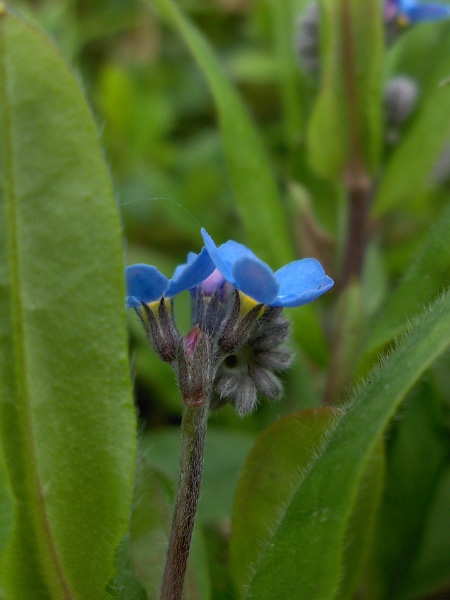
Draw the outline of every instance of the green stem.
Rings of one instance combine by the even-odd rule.
[[[192,406],[186,405],[184,410],[181,429],[181,450],[180,473],[172,526],[163,578],[160,600],[181,600],[184,582],[198,502],[201,482],[208,413],[208,404],[206,400],[201,406]]]

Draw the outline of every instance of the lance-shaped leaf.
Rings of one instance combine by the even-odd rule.
[[[311,118],[308,134],[308,141],[311,165],[321,175],[328,178],[338,177],[346,166],[358,163],[369,172],[374,172],[378,164],[381,146],[381,133],[380,94],[383,41],[381,2],[372,0],[322,0],[320,4],[321,18],[321,88]]]
[[[380,600],[384,598],[395,600],[408,597],[427,597],[449,578],[450,566],[444,557],[450,554],[443,554],[427,538],[430,520],[436,516],[433,505],[448,463],[450,440],[443,427],[441,401],[435,385],[426,380],[419,383],[401,411],[401,418],[393,424],[387,437],[387,464],[385,488],[375,531],[372,557],[368,564],[365,587],[368,591],[367,600]],[[441,514],[440,532],[445,532],[447,539],[450,532],[448,517]],[[417,569],[420,557],[426,554],[434,568]],[[418,580],[415,576],[419,572],[424,577]],[[422,595],[414,589],[424,589]]]
[[[38,600],[73,600],[106,598],[105,586],[113,574],[115,552],[126,529],[131,499],[135,440],[135,419],[128,371],[121,230],[115,201],[94,123],[74,75],[46,35],[2,8],[0,18],[0,445],[14,502],[14,525],[0,559],[0,587],[7,598]]]
[[[308,465],[330,435],[344,411],[328,407],[297,412],[278,421],[260,435],[246,462],[237,488],[232,525],[232,535],[230,547],[230,562],[236,588],[242,592],[251,580],[252,564],[256,562],[262,547],[270,539],[272,526],[279,518],[284,506],[303,477]],[[355,587],[364,556],[367,537],[371,532],[371,526],[381,490],[383,470],[383,456],[378,451],[362,483],[359,497],[349,529],[345,560],[346,574],[342,581],[340,598],[348,598]]]
[[[374,214],[379,216],[400,205],[419,207],[426,199],[425,191],[430,187],[432,171],[450,135],[450,123],[448,117],[450,109],[450,85],[439,85],[446,80],[450,71],[450,24],[449,21],[418,27],[409,32],[401,42],[394,56],[392,69],[396,72],[410,76],[417,86],[419,93],[419,103],[410,123],[387,163],[383,176],[380,182],[373,209]],[[420,55],[421,61],[414,58]]]
[[[237,207],[247,233],[249,245],[256,254],[274,267],[279,266],[292,259],[292,250],[290,246],[286,220],[280,203],[277,189],[269,160],[261,139],[244,106],[241,98],[223,73],[222,69],[207,41],[179,10],[171,0],[152,0],[167,20],[177,28],[206,78],[217,107],[225,153],[233,189],[237,202]]]
[[[428,309],[412,330],[354,397],[352,405],[339,422],[329,440],[325,449],[312,464],[278,522],[272,525],[273,535],[263,552],[247,594],[248,599],[268,600],[277,597],[305,600],[331,600],[338,597],[345,563],[346,545],[346,534],[362,479],[375,449],[382,437],[386,427],[411,387],[425,370],[450,344],[450,294],[448,293]]]
[[[448,241],[448,234],[450,227],[450,207],[446,206],[431,228],[416,256],[393,293],[388,299],[371,326],[365,344],[365,350],[361,364],[373,361],[374,357],[385,345],[406,331],[412,319],[416,317],[421,311],[423,306],[433,301],[450,282],[450,247]]]

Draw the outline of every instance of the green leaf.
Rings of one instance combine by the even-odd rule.
[[[131,499],[135,444],[135,417],[129,378],[121,230],[115,200],[98,141],[97,130],[76,79],[53,44],[42,33],[2,8],[0,18],[0,301],[0,440],[7,475],[14,499],[14,526],[0,561],[0,585],[6,598],[28,598],[32,600],[106,598],[105,586],[113,574],[115,552],[126,530]]]
[[[380,101],[381,69],[383,54],[382,3],[372,0],[321,0],[321,88],[310,121],[308,133],[308,143],[311,166],[323,177],[336,178],[342,174],[344,167],[356,159],[370,172],[375,172],[379,161],[381,146],[381,105]]]
[[[424,531],[422,547],[412,568],[407,588],[408,597],[420,598],[449,589],[450,585],[450,562],[448,558],[450,554],[450,528],[448,516],[448,508],[450,504],[450,465],[447,465],[435,487],[433,497],[430,504]]]
[[[270,543],[271,531],[291,498],[293,489],[298,488],[312,458],[330,435],[344,411],[331,408],[319,408],[295,413],[278,421],[260,435],[245,464],[237,487],[232,524],[232,536],[230,546],[230,560],[235,586],[242,594],[251,580],[252,568],[265,544]],[[339,598],[349,598],[355,587],[365,553],[366,540],[381,490],[383,470],[382,454],[378,452],[365,475],[349,528],[349,536],[346,546],[345,564],[346,570],[341,586]]]
[[[450,22],[423,25],[408,33],[398,51],[400,55],[395,65],[398,73],[409,75],[417,82],[420,94],[420,102],[412,121],[389,161],[381,180],[373,209],[374,215],[380,216],[398,205],[413,206],[418,198],[424,198],[424,191],[430,186],[429,175],[450,136],[450,123],[448,117],[450,109],[450,86],[439,85],[450,73]],[[411,58],[421,56],[420,62]]]
[[[396,599],[411,597],[405,592],[408,588],[413,591],[418,581],[413,584],[411,575],[418,556],[422,551],[429,510],[446,463],[450,447],[450,443],[440,422],[440,406],[434,386],[428,381],[424,381],[415,389],[403,411],[399,420],[393,426],[387,437],[387,464],[385,489],[374,536],[374,549],[366,585],[369,599]],[[440,529],[449,532],[446,517],[441,521]],[[438,552],[433,558],[436,565],[443,555]],[[415,597],[421,595],[416,591]]]
[[[339,422],[322,453],[314,460],[277,524],[273,526],[273,535],[254,571],[254,576],[246,597],[261,600],[280,598],[303,600],[331,600],[337,597],[342,577],[342,569],[344,565],[346,533],[362,478],[385,429],[408,391],[426,369],[450,344],[450,294],[446,294],[426,311],[422,318],[356,395],[351,407]]]
[[[14,500],[12,495],[6,475],[6,472],[3,458],[0,452],[0,556],[8,539],[12,529],[13,519],[13,504]],[[1,597],[1,586],[0,588],[0,599]]]
[[[343,549],[342,570],[342,576],[336,600],[352,600],[355,596],[361,576],[362,569],[367,559],[376,524],[376,516],[379,505],[384,482],[385,468],[385,456],[383,444],[381,440],[370,459],[366,470],[361,479],[351,515],[348,522]]]
[[[387,343],[406,331],[412,319],[421,313],[424,306],[433,301],[450,282],[450,246],[448,242],[448,235],[450,228],[450,209],[448,205],[433,224],[416,257],[402,279],[394,292],[388,299],[372,326],[365,344],[365,353],[363,357],[363,362],[373,357]]]
[[[232,521],[232,535],[230,543],[230,566],[236,588],[242,593],[251,578],[251,565],[256,562],[264,542],[269,538],[272,524],[278,520],[281,508],[288,500],[293,488],[298,486],[315,450],[331,430],[342,412],[331,408],[320,408],[297,412],[278,421],[264,431],[257,439],[243,467],[236,490]]]
[[[171,0],[152,0],[164,16],[179,32],[206,77],[217,107],[225,154],[228,164],[232,185],[237,202],[237,207],[246,231],[248,242],[254,252],[273,267],[280,266],[292,259],[292,249],[290,245],[286,219],[282,209],[268,156],[259,135],[248,114],[239,95],[224,75],[221,67],[207,41],[195,27],[187,20]]]
[[[296,22],[294,6],[291,0],[286,0],[282,2],[278,0],[266,0],[270,11],[272,24],[274,48],[276,59],[276,73],[279,84],[279,91],[283,115],[285,139],[289,145],[298,144],[304,125],[304,120],[300,82],[299,69],[293,49],[293,40],[295,32]]]
[[[130,543],[129,534],[127,534],[120,544],[116,557],[116,573],[114,578],[107,587],[107,591],[112,598],[119,600],[148,600],[147,594],[145,588],[138,580],[135,575],[129,549]]]

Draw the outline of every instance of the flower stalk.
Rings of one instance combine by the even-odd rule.
[[[152,348],[161,359],[171,365],[176,375],[184,404],[181,432],[181,453],[180,472],[174,512],[160,596],[160,600],[181,600],[201,485],[208,412],[230,401],[241,416],[250,414],[256,406],[258,393],[270,399],[278,399],[283,389],[276,372],[286,369],[291,362],[291,353],[285,344],[289,335],[289,321],[281,314],[284,307],[300,306],[313,301],[331,288],[334,283],[316,259],[305,259],[291,262],[275,272],[245,246],[231,240],[218,247],[206,231],[202,230],[205,246],[199,254],[189,253],[187,263],[176,268],[172,278],[168,279],[152,265],[136,264],[126,268],[127,307],[134,309],[141,320]],[[182,337],[175,322],[173,297],[187,289],[191,294],[191,331]]]
[[[173,519],[164,572],[160,600],[181,600],[184,581],[200,491],[204,456],[204,446],[206,435],[208,412],[208,402],[206,397],[200,406],[185,405],[182,421],[181,432],[181,449],[180,472]]]

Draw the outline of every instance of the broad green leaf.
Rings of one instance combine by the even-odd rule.
[[[106,598],[105,585],[113,575],[115,552],[126,530],[131,499],[135,443],[135,418],[128,370],[121,230],[114,195],[98,142],[96,128],[77,81],[52,43],[39,31],[2,9],[0,20],[0,394],[0,442],[14,502],[14,527],[0,560],[0,585],[7,600],[25,598],[32,600]]]
[[[342,575],[336,600],[353,600],[358,589],[361,577],[361,571],[367,560],[376,524],[376,517],[384,482],[385,470],[385,456],[383,443],[381,439],[368,462],[367,468],[361,479],[346,530],[343,549],[342,568]]]
[[[0,556],[12,530],[13,516],[13,502],[14,502],[7,478],[4,461],[2,456],[0,453]],[[1,597],[1,581],[0,583],[0,599]]]
[[[427,368],[450,344],[450,294],[447,293],[428,309],[412,330],[378,370],[373,373],[362,389],[356,392],[352,405],[338,423],[325,448],[311,465],[303,480],[277,523],[272,525],[273,535],[262,553],[246,598],[265,600],[282,597],[288,600],[333,600],[338,594],[344,565],[346,532],[363,475],[386,428],[408,391]]]
[[[402,411],[401,418],[393,426],[387,437],[387,463],[385,488],[374,535],[374,549],[369,568],[370,575],[367,579],[365,587],[371,600],[388,598],[394,600],[409,597],[405,592],[411,585],[411,572],[418,556],[422,550],[429,508],[431,504],[450,449],[450,444],[440,422],[440,403],[437,398],[437,393],[430,381],[424,381],[416,388]],[[440,527],[449,530],[444,519]],[[440,554],[433,559],[439,562]]]
[[[286,223],[268,156],[257,131],[250,118],[238,94],[223,73],[222,69],[207,41],[195,27],[187,20],[172,0],[153,0],[153,4],[161,11],[164,16],[179,32],[206,77],[217,107],[225,154],[228,164],[232,185],[237,202],[237,207],[246,231],[248,242],[254,252],[273,267],[279,267],[293,257]]]
[[[130,537],[128,533],[121,543],[117,552],[115,566],[116,570],[115,577],[107,587],[107,591],[111,597],[117,600],[148,600],[147,594],[145,588],[136,578],[131,560],[129,548],[130,544]]]
[[[322,444],[325,437],[331,432],[341,413],[338,409],[327,408],[301,411],[283,418],[262,432],[252,449],[243,467],[236,490],[232,521],[232,535],[230,545],[230,566],[236,589],[242,593],[250,581],[252,564],[256,562],[264,542],[269,538],[273,522],[278,519],[282,507],[288,500],[293,488],[297,486],[315,451]]]
[[[419,92],[419,103],[411,122],[389,160],[380,182],[373,209],[373,214],[379,217],[398,205],[411,206],[417,205],[417,199],[426,198],[424,191],[430,187],[430,175],[450,135],[450,125],[448,117],[450,106],[450,86],[438,85],[447,77],[450,70],[450,22],[425,24],[408,33],[400,42],[392,69],[397,73],[410,76],[417,84]],[[420,61],[412,57],[422,56]]]
[[[412,568],[406,592],[409,598],[420,598],[429,596],[449,589],[450,585],[450,538],[450,527],[448,515],[448,508],[450,504],[450,467],[448,463],[435,487],[433,497],[428,510],[421,550]]]
[[[422,311],[423,307],[435,299],[450,282],[450,247],[448,242],[450,227],[450,207],[447,206],[431,227],[429,233],[415,259],[405,274],[394,292],[388,299],[384,306],[375,319],[365,343],[365,353],[363,357],[363,361],[371,358],[387,343],[406,331],[412,319]]]
[[[379,161],[381,146],[381,107],[380,98],[382,57],[383,53],[382,4],[376,0],[321,0],[321,88],[309,123],[308,142],[311,166],[323,177],[335,178],[341,175],[345,167],[358,162],[369,172],[375,172]]]
[[[260,435],[245,464],[237,487],[232,522],[232,536],[230,546],[230,562],[235,586],[242,594],[250,581],[253,566],[265,544],[270,540],[273,524],[280,520],[280,515],[292,496],[292,491],[298,487],[312,458],[324,444],[344,411],[331,408],[319,408],[295,413],[278,421]],[[373,460],[369,471],[364,478],[359,498],[349,530],[349,540],[346,545],[346,574],[342,582],[340,598],[348,598],[354,589],[364,555],[363,549],[382,485],[383,461]]]

